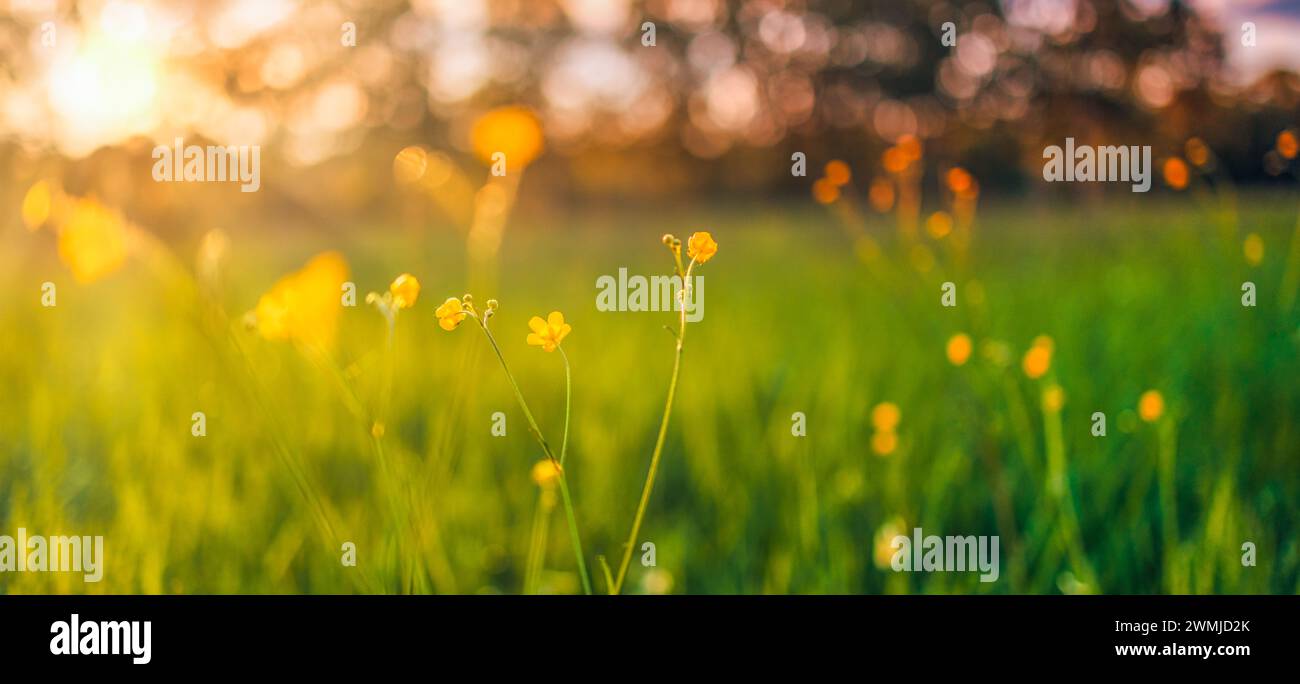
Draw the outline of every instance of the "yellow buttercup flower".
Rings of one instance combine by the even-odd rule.
[[[891,402],[882,402],[874,407],[872,411],[871,418],[873,426],[877,431],[884,432],[893,432],[899,423],[901,414],[897,405]]]
[[[391,283],[389,288],[393,298],[393,304],[400,309],[412,308],[419,297],[420,285],[417,279],[409,273],[402,273]]]
[[[59,228],[58,255],[71,271],[78,282],[86,283],[94,281],[117,270],[125,260],[127,226],[121,215],[92,199],[83,199],[76,202],[66,222]]]
[[[451,297],[436,309],[435,313],[439,321],[439,325],[445,330],[450,331],[455,329],[468,315],[460,299]]]
[[[530,319],[529,326],[532,331],[527,337],[527,343],[536,346],[541,346],[546,352],[552,352],[556,349],[571,330],[571,326],[565,323],[563,313],[556,311],[552,311],[546,320],[536,316]]]
[[[905,524],[901,517],[896,516],[883,524],[876,531],[873,544],[874,548],[873,559],[876,566],[882,569],[890,569],[892,565],[892,560],[897,551],[893,546],[893,539],[900,535],[906,536]]]
[[[1298,140],[1296,133],[1291,130],[1284,130],[1277,136],[1276,143],[1276,147],[1280,155],[1287,159],[1295,159],[1300,152],[1300,140]]]
[[[1163,415],[1165,407],[1163,398],[1160,392],[1156,390],[1149,390],[1142,394],[1139,400],[1138,409],[1139,415],[1141,419],[1147,422],[1153,422],[1159,419]]]
[[[561,474],[560,466],[552,459],[543,459],[535,463],[531,471],[531,475],[536,484],[542,487],[548,487],[553,485],[557,481]]]
[[[850,168],[846,162],[836,159],[827,163],[824,169],[824,178],[836,187],[847,185],[851,180],[852,176]]]
[[[42,180],[32,185],[25,195],[21,205],[21,215],[25,226],[31,231],[37,231],[49,218],[51,213],[52,199],[52,192],[49,182]]]
[[[968,360],[972,351],[972,345],[971,338],[964,333],[960,333],[951,337],[947,343],[946,352],[948,360],[955,366],[963,366]]]
[[[1063,390],[1058,384],[1052,384],[1043,391],[1042,400],[1042,406],[1045,411],[1056,413],[1060,411],[1063,407],[1065,400],[1065,395]]]
[[[925,224],[926,231],[935,239],[941,239],[946,236],[952,231],[953,225],[953,220],[951,215],[944,211],[935,211],[927,220]]]
[[[291,340],[313,344],[328,345],[333,341],[341,308],[339,297],[342,287],[348,276],[348,265],[340,253],[331,251],[316,255],[301,269],[282,277],[259,300],[253,312],[253,319],[260,334],[271,340]]]
[[[509,168],[522,169],[531,163],[541,152],[544,146],[543,134],[536,115],[530,109],[520,106],[508,106],[491,110],[478,118],[473,125],[470,135],[471,145],[475,154],[485,164],[493,164],[493,155],[499,152],[505,154]]]
[[[1243,243],[1243,251],[1245,259],[1250,266],[1257,266],[1261,263],[1264,256],[1264,244],[1262,238],[1256,233],[1249,233]]]
[[[891,431],[881,431],[873,434],[871,441],[872,448],[875,453],[880,456],[886,456],[892,453],[897,447],[897,437],[895,433]]]
[[[700,231],[691,235],[688,241],[688,256],[698,263],[703,264],[713,257],[717,250],[718,246],[708,231]]]
[[[1044,336],[1037,336],[1021,362],[1024,372],[1029,379],[1037,379],[1046,374],[1050,367],[1054,344],[1050,337]]]

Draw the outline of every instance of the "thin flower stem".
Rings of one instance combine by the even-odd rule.
[[[546,456],[558,466],[559,462],[542,434],[502,353],[493,335],[483,320],[476,316],[471,316],[478,322],[494,351],[514,391],[517,401],[529,424],[531,432],[543,449]],[[567,477],[562,468],[557,468],[559,472],[559,485],[568,520],[568,525],[583,588],[585,594],[591,594],[591,586],[582,550],[580,538],[573,513],[570,495],[567,484]],[[565,441],[567,445],[568,401],[566,397],[566,420]],[[566,359],[566,378],[567,376],[567,357]]]
[[[529,424],[530,431],[543,449],[545,455],[558,465],[558,461],[555,456],[552,449],[541,432],[531,412],[513,375],[509,369],[500,348],[490,330],[483,321],[476,316],[472,317],[478,322],[495,353],[511,385],[517,400]]]
[[[625,543],[617,577],[610,590],[611,595],[620,594],[630,564],[633,551],[653,488],[665,441],[679,377],[686,324],[686,308],[683,300],[679,320],[679,330],[676,335],[674,363],[661,423],[646,479],[630,533]],[[683,278],[683,295],[689,285],[692,270],[696,262],[692,260],[686,269]]]
[[[566,354],[561,346],[556,345],[564,362],[565,374],[565,417],[559,461],[562,468],[564,464],[567,452],[567,448],[570,424],[571,408],[571,373],[570,364]]]
[[[561,473],[558,479],[563,502],[565,509],[569,530],[584,592],[587,596],[593,594],[582,550],[581,543],[565,474]]]

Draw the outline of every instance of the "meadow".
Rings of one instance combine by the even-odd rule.
[[[689,326],[675,408],[640,540],[655,543],[655,568],[643,568],[637,548],[625,593],[1292,593],[1300,591],[1300,384],[1300,310],[1296,306],[1296,194],[1276,189],[1236,197],[1118,193],[1106,201],[988,200],[962,244],[924,233],[900,237],[888,216],[846,217],[810,201],[772,201],[513,216],[491,275],[469,273],[462,235],[447,226],[382,222],[335,234],[287,234],[268,224],[232,229],[219,266],[194,262],[207,248],[191,238],[153,246],[107,278],[78,285],[58,261],[49,235],[0,222],[0,531],[105,535],[105,579],[93,585],[72,574],[0,574],[0,592],[184,593],[581,592],[562,507],[532,473],[544,458],[488,345],[473,324],[442,330],[433,310],[449,296],[500,301],[491,326],[547,440],[558,445],[564,417],[564,368],[559,356],[525,343],[530,317],[560,310],[573,329],[562,345],[572,365],[572,423],[565,471],[595,591],[605,590],[595,558],[620,556],[654,445],[673,359],[672,313],[597,311],[597,278],[618,273],[669,274],[672,260],[659,237],[708,229],[720,248],[701,273],[708,281],[706,315]],[[358,290],[356,307],[342,309],[327,356],[258,334],[243,318],[278,279],[327,249],[339,251]],[[934,534],[1001,536],[1002,578],[984,585],[971,573],[894,573],[886,540],[915,526]],[[362,300],[405,272],[420,279],[419,300],[396,316],[390,345],[384,318]],[[40,306],[43,281],[58,283],[57,307]],[[956,307],[941,306],[943,282],[956,284]],[[1257,285],[1256,307],[1240,302],[1245,280]],[[357,547],[355,568],[340,562],[345,541]],[[1256,566],[1241,563],[1246,541],[1258,547]],[[1105,413],[1107,435],[1093,436],[1094,412]],[[191,434],[196,411],[206,415],[206,436]],[[806,417],[806,437],[791,434],[796,411]],[[506,435],[491,434],[497,411],[506,414]]]

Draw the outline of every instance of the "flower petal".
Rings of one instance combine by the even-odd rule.
[[[557,311],[553,311],[548,315],[547,323],[551,328],[556,329],[563,327],[565,325],[563,313]]]
[[[535,333],[540,335],[547,333],[547,325],[545,320],[537,316],[533,316],[529,322],[529,328]]]

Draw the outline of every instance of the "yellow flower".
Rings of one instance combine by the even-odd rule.
[[[521,169],[530,164],[542,151],[544,144],[542,131],[536,116],[530,109],[520,106],[507,106],[492,110],[482,115],[474,122],[470,135],[472,149],[483,163],[492,165],[494,153],[505,153],[508,168]]]
[[[1163,174],[1166,184],[1176,190],[1181,190],[1187,187],[1189,178],[1189,171],[1186,163],[1177,157],[1173,157],[1166,160],[1163,167]]]
[[[874,427],[877,431],[884,432],[893,432],[897,426],[900,420],[900,411],[897,405],[891,402],[882,402],[873,408],[871,416],[871,420]]]
[[[947,344],[946,352],[948,360],[955,366],[962,366],[967,362],[971,354],[972,348],[971,338],[964,333],[960,333],[951,337]]]
[[[946,183],[948,187],[954,194],[961,195],[965,194],[971,189],[973,182],[973,178],[970,173],[960,167],[952,167],[947,173],[945,177]]]
[[[1297,135],[1291,130],[1284,130],[1277,136],[1276,147],[1280,155],[1287,159],[1295,159],[1300,151],[1300,140],[1297,139]]]
[[[42,180],[32,185],[25,195],[21,205],[21,215],[24,223],[28,230],[37,231],[50,217],[52,201],[52,193],[49,182]]]
[[[1264,254],[1264,244],[1262,239],[1257,233],[1250,233],[1245,239],[1243,245],[1243,252],[1247,263],[1253,266],[1259,265],[1262,261]]]
[[[60,258],[69,268],[78,282],[89,283],[117,270],[124,261],[126,253],[126,224],[121,215],[92,199],[82,199],[75,204],[67,221],[61,226],[58,241],[58,251]]]
[[[1031,379],[1037,379],[1043,376],[1049,370],[1054,346],[1050,337],[1040,336],[1035,339],[1023,358],[1022,365],[1025,375]]]
[[[1153,422],[1159,419],[1163,414],[1165,406],[1161,393],[1156,390],[1148,390],[1142,394],[1139,400],[1138,409],[1139,415],[1141,419],[1147,422]]]
[[[547,458],[539,461],[532,467],[531,475],[536,484],[542,487],[548,487],[553,485],[560,478],[561,471],[558,465],[552,460]]]
[[[943,211],[936,211],[926,221],[925,227],[930,236],[936,239],[941,239],[946,236],[951,232],[953,225],[953,221],[951,215]]]
[[[905,524],[901,517],[894,517],[880,526],[874,536],[874,548],[873,559],[876,566],[882,569],[890,569],[892,565],[892,560],[897,551],[893,546],[893,539],[900,535],[905,535]]]
[[[282,277],[259,300],[253,313],[258,332],[269,340],[289,340],[326,346],[333,342],[341,307],[340,296],[342,285],[348,278],[348,267],[342,255],[337,252],[330,251],[316,255],[301,269]]]
[[[839,187],[826,178],[822,178],[815,181],[812,186],[812,190],[814,198],[819,204],[827,205],[832,203],[839,199],[841,193]]]
[[[1210,150],[1201,138],[1193,137],[1186,142],[1185,147],[1185,153],[1189,160],[1195,165],[1199,167],[1204,167],[1209,163],[1210,155]]]
[[[435,314],[439,321],[439,325],[445,330],[450,331],[455,329],[468,315],[460,299],[451,297],[436,309]]]
[[[698,231],[691,235],[688,241],[688,256],[698,263],[703,264],[713,257],[717,250],[718,246],[708,231]]]
[[[896,449],[897,443],[897,437],[895,433],[891,431],[883,431],[873,434],[871,442],[872,448],[875,453],[880,456],[886,456],[892,453]]]
[[[892,183],[888,178],[880,177],[873,180],[870,186],[869,193],[869,201],[873,209],[879,213],[884,213],[889,211],[893,207],[895,199],[895,191]]]
[[[849,166],[843,160],[834,159],[826,164],[824,168],[824,176],[827,181],[837,187],[848,184],[851,180],[852,174]]]
[[[1053,413],[1058,412],[1062,409],[1065,399],[1065,395],[1063,390],[1058,384],[1052,384],[1044,390],[1042,397],[1042,406],[1044,410]]]
[[[415,277],[407,273],[402,273],[390,285],[390,291],[393,297],[393,304],[400,309],[412,308],[417,300],[420,290],[420,284]]]
[[[556,349],[571,330],[571,326],[565,322],[562,312],[552,311],[546,320],[536,316],[532,317],[529,322],[529,326],[532,331],[527,337],[527,343],[536,346],[541,346],[546,352],[552,352]]]

